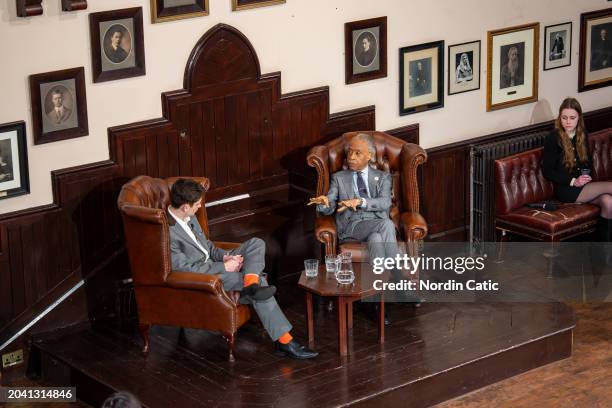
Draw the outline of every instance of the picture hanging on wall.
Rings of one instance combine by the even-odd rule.
[[[387,75],[387,17],[379,17],[370,19],[351,22],[345,24],[345,83],[348,84],[386,77]]]
[[[400,115],[406,115],[443,107],[444,103],[444,41],[437,41],[419,45],[404,47],[399,50],[400,78],[399,101]]]
[[[448,94],[451,95],[480,89],[480,75],[481,53],[481,41],[474,41],[460,44],[452,45],[448,46]]]
[[[29,193],[29,182],[25,124],[24,120],[0,125],[0,199],[8,198]]]
[[[273,5],[286,3],[286,0],[232,0],[232,10],[234,11],[248,9]]]
[[[93,13],[89,14],[93,81],[94,83],[145,75],[145,61],[142,12],[142,7],[124,9]]]
[[[158,23],[163,22],[209,15],[209,0],[151,0],[151,19],[152,23]]]
[[[572,22],[568,22],[561,24],[553,25],[545,27],[544,32],[544,53],[543,57],[544,63],[544,70],[554,69],[569,66],[571,65],[572,28]]]
[[[487,111],[495,110],[537,101],[538,97],[539,31],[539,22],[519,26],[490,31],[488,33],[487,90]]]
[[[57,71],[33,75],[29,76],[30,93],[32,108],[32,127],[34,138],[34,144],[40,144],[58,141],[88,135],[88,121],[84,71],[83,67]]]
[[[579,69],[579,80],[578,87],[580,92],[610,86],[612,82],[612,8],[581,14],[580,44],[579,57],[580,64]]]

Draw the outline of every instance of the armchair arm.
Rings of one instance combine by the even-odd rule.
[[[400,217],[400,224],[404,234],[405,239],[409,241],[415,241],[419,240],[424,239],[427,234],[428,230],[427,224],[424,218],[419,213],[415,212],[403,212]]]
[[[427,158],[426,152],[418,145],[410,143],[405,143],[401,151],[402,175],[402,202],[404,210],[419,213],[419,193],[417,171],[419,166],[426,162]]]
[[[327,216],[320,216],[315,219],[315,235],[318,240],[325,245],[325,255],[332,255],[336,253],[337,233],[335,219],[333,215],[329,215]]]
[[[329,156],[329,150],[327,146],[321,145],[317,145],[310,149],[307,155],[307,162],[310,167],[314,167],[316,169],[318,178],[317,183],[317,190],[316,194],[317,196],[326,194],[329,189],[330,173],[328,166],[327,159]]]
[[[216,275],[212,275],[188,272],[173,271],[169,273],[166,279],[166,283],[169,287],[181,289],[192,289],[205,291],[217,295],[222,295],[224,291],[222,281]]]
[[[239,243],[227,242],[213,241],[213,242],[217,247],[225,250],[229,250],[234,249],[240,246],[240,244]]]

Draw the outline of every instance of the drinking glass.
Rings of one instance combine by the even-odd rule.
[[[339,259],[337,256],[333,255],[326,255],[325,258],[326,273],[336,273],[338,269]]]
[[[590,174],[591,172],[589,168],[581,168],[580,171],[581,175],[586,175],[590,176]]]
[[[319,260],[317,259],[308,259],[304,261],[305,271],[305,275],[310,278],[318,276]]]
[[[346,259],[342,259],[338,266],[338,270],[336,273],[336,279],[339,284],[352,284],[355,278],[352,266],[352,262]]]

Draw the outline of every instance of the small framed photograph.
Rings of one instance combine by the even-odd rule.
[[[145,75],[145,60],[143,32],[142,7],[124,9],[93,13],[89,14],[93,81],[94,83]]]
[[[32,108],[32,124],[34,139],[34,144],[41,144],[88,135],[88,121],[84,71],[83,67],[75,68],[39,74],[29,76],[30,93]]]
[[[444,41],[437,41],[419,45],[404,47],[399,50],[400,78],[399,101],[400,115],[406,115],[443,107],[444,103]]]
[[[544,63],[544,70],[554,69],[569,66],[571,65],[572,28],[572,22],[569,22],[561,24],[546,26],[544,30],[544,53],[543,57]]]
[[[612,85],[612,39],[610,38],[612,34],[612,8],[581,14],[580,41],[579,58],[580,62],[579,71],[579,82],[578,87],[580,92],[608,86]]]
[[[451,95],[480,89],[480,75],[481,53],[481,41],[476,41],[448,46],[448,62],[449,66],[448,73],[448,94]]]
[[[267,6],[286,3],[286,0],[232,0],[232,10],[234,11],[254,8]]]
[[[181,19],[205,16],[209,15],[209,0],[151,0],[151,23],[157,23]]]
[[[539,22],[519,26],[490,31],[488,33],[487,90],[487,111],[496,110],[527,103],[536,102],[538,98],[539,31]]]
[[[0,125],[0,199],[8,198],[29,193],[29,182],[25,124],[24,120]]]
[[[381,17],[364,20],[351,22],[345,24],[345,83],[348,84],[386,77],[387,75],[387,17]]]

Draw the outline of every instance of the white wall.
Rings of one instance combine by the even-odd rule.
[[[186,60],[193,47],[202,34],[219,22],[230,24],[243,32],[252,43],[259,57],[262,73],[282,71],[282,93],[326,85],[330,87],[331,112],[335,112],[375,104],[377,128],[383,130],[418,122],[421,127],[421,145],[426,148],[483,135],[550,119],[563,97],[577,94],[579,13],[606,8],[611,4],[603,0],[377,0],[287,0],[287,4],[237,12],[231,12],[231,0],[210,0],[211,16],[156,24],[150,24],[150,0],[89,0],[89,10],[69,13],[61,12],[61,0],[43,0],[44,15],[24,19],[16,17],[15,0],[0,1],[0,87],[2,94],[0,123],[25,119],[27,125],[31,194],[0,201],[0,214],[52,202],[50,171],[72,166],[108,159],[107,127],[161,116],[160,92],[181,89]],[[541,27],[573,20],[572,67],[543,72],[540,59],[539,102],[489,113],[485,110],[486,86],[486,50],[487,30],[540,21]],[[445,39],[445,46],[478,39],[482,41],[481,90],[445,97],[445,108],[401,117],[398,113],[398,51],[400,47]],[[89,136],[36,146],[32,142],[28,75],[81,66],[85,67],[89,121]],[[88,13],[123,8],[143,6],[147,76],[96,84],[92,84]],[[344,22],[388,15],[388,77],[347,86],[344,82]],[[604,88],[577,95],[586,111],[612,105],[612,88]]]

